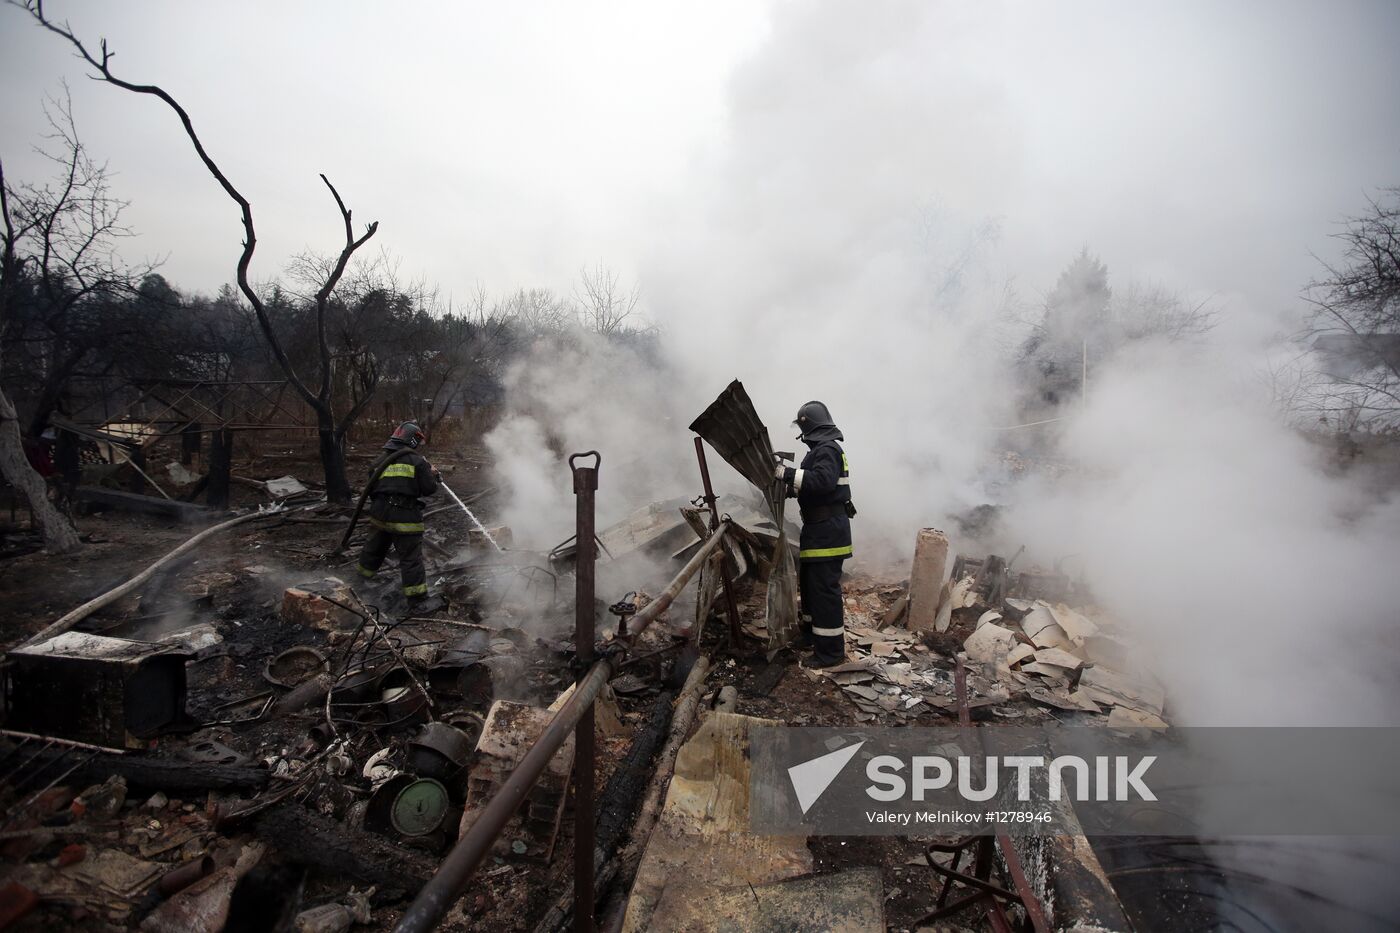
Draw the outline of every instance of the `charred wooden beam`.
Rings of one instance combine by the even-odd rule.
[[[663,690],[656,700],[647,723],[635,733],[627,755],[611,776],[599,801],[595,847],[594,897],[602,894],[616,875],[621,862],[612,855],[618,840],[631,821],[643,792],[652,780],[652,760],[669,733],[675,693]],[[570,888],[563,893],[535,928],[535,933],[553,933],[564,929],[573,911],[573,892]]]
[[[429,859],[406,850],[384,838],[368,833],[352,830],[330,818],[310,811],[298,803],[287,802],[274,807],[257,817],[253,827],[256,834],[279,852],[284,859],[301,864],[339,879],[346,878],[377,886],[388,894],[409,894],[423,886],[432,875],[434,866]]]
[[[610,854],[620,836],[630,822],[643,791],[651,777],[653,759],[667,736],[675,694],[663,690],[656,699],[647,722],[635,733],[627,754],[611,775],[599,800],[595,846],[595,863],[601,865]]]
[[[269,782],[269,773],[264,767],[254,766],[205,764],[131,754],[117,755],[98,754],[75,769],[68,781],[78,784],[100,783],[115,775],[123,777],[130,787],[179,794],[213,791],[232,792],[255,792],[263,790]],[[73,749],[58,747],[38,752],[24,769],[29,774],[44,770],[54,774],[60,768],[47,766],[57,764],[60,758],[73,756]]]
[[[210,514],[208,509],[199,505],[126,491],[94,486],[82,486],[77,489],[76,497],[79,502],[104,506],[122,511],[171,518],[181,522],[192,523],[207,519]]]

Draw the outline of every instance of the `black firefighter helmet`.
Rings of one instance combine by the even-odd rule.
[[[812,400],[801,406],[793,423],[800,431],[799,439],[807,443],[812,444],[827,440],[845,440],[842,434],[836,426],[827,407],[821,401]]]
[[[397,449],[406,446],[411,449],[415,449],[425,442],[426,438],[419,426],[413,421],[405,421],[399,425],[383,448],[387,450]]]

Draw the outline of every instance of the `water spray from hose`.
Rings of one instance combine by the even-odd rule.
[[[458,506],[466,513],[476,528],[491,544],[499,552],[503,552],[503,548],[498,544],[487,529],[467,506],[447,484],[441,482],[441,486]]]

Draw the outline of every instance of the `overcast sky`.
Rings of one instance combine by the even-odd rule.
[[[738,199],[728,214],[837,203],[853,225],[932,211],[951,232],[997,218],[1003,234],[990,262],[1033,300],[1083,244],[1103,256],[1116,283],[1137,277],[1266,309],[1293,303],[1338,217],[1364,209],[1366,193],[1400,182],[1400,3],[1376,2],[1025,3],[649,2],[418,3],[268,2],[211,3],[50,0],[49,12],[92,42],[107,37],[123,78],[161,84],[185,104],[213,155],[253,204],[260,239],[255,278],[276,277],[293,251],[336,247],[339,219],[316,174],[325,171],[361,220],[382,222],[375,243],[451,295],[540,284],[568,292],[581,266],[602,262],[640,281],[653,301],[714,270],[704,257],[669,253],[697,240],[690,224],[714,224],[715,200]],[[40,168],[28,150],[42,128],[41,97],[69,81],[80,130],[93,152],[109,160],[142,256],[168,256],[163,272],[181,288],[211,290],[232,279],[240,232],[235,209],[202,169],[172,114],[156,101],[89,81],[65,44],[10,8],[0,9],[1,155],[11,178],[31,179]]]

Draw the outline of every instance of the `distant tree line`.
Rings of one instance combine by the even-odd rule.
[[[36,184],[5,180],[6,214],[11,223],[11,264],[5,269],[5,307],[0,322],[0,387],[17,409],[22,435],[40,437],[54,416],[93,418],[99,394],[164,379],[219,382],[282,379],[286,377],[247,300],[230,284],[212,295],[179,289],[158,272],[158,262],[128,266],[118,252],[129,232],[120,219],[127,205],[112,194],[105,166],[95,162],[77,135],[65,100],[50,107],[52,177]],[[281,278],[257,287],[261,309],[289,361],[316,360],[323,340],[330,360],[330,408],[351,415],[342,422],[347,431],[377,395],[393,399],[402,415],[417,417],[430,429],[449,412],[496,400],[505,369],[537,339],[587,332],[650,352],[656,335],[641,317],[639,291],[623,287],[618,274],[602,266],[582,270],[572,296],[536,287],[494,297],[481,290],[455,305],[423,281],[405,281],[387,254],[351,259],[323,301],[317,296],[337,258],[308,253],[295,258]],[[117,407],[134,389],[108,401]]]
[[[240,211],[243,240],[236,264],[236,294],[231,289],[209,303],[153,284],[147,289],[166,298],[161,321],[174,329],[175,339],[167,343],[167,355],[183,345],[180,329],[203,317],[201,304],[231,311],[246,307],[263,351],[246,359],[214,342],[201,357],[204,368],[236,378],[234,367],[270,362],[313,414],[329,501],[347,504],[351,495],[345,456],[347,436],[387,378],[436,387],[426,399],[430,416],[474,365],[499,356],[524,334],[559,331],[572,318],[615,340],[633,336],[638,293],[621,288],[616,276],[600,268],[584,274],[578,298],[564,301],[543,290],[522,291],[487,308],[482,301],[471,315],[438,306],[427,287],[400,285],[386,261],[363,261],[361,250],[379,231],[375,221],[356,231],[351,210],[325,173],[320,176],[341,217],[344,236],[336,252],[310,252],[296,259],[287,282],[255,288],[249,273],[258,242],[252,205],[197,135],[190,113],[160,85],[132,83],[112,70],[114,54],[104,39],[91,48],[65,23],[49,19],[40,0],[10,0],[43,29],[63,39],[87,63],[95,79],[140,96],[155,97],[177,117],[199,161]],[[243,339],[243,329],[226,327],[220,309],[210,319],[205,335]],[[23,297],[28,256],[13,263],[14,297]],[[124,290],[150,279],[125,268]],[[16,257],[31,233],[15,236]],[[12,313],[27,317],[17,304]],[[53,369],[54,353],[45,362]]]
[[[372,222],[357,238],[349,210],[329,180],[321,176],[344,220],[345,241],[337,253],[298,255],[280,279],[254,287],[248,275],[256,239],[250,207],[205,152],[182,108],[159,88],[128,85],[110,74],[107,48],[96,59],[65,29],[46,22],[36,5],[29,8],[42,25],[67,37],[109,83],[159,97],[178,113],[205,166],[243,210],[244,243],[237,265],[237,288],[227,284],[213,296],[179,289],[159,274],[159,261],[130,264],[119,249],[131,232],[121,221],[126,204],[111,191],[106,165],[95,159],[78,136],[66,95],[47,104],[50,131],[40,149],[54,169],[48,180],[10,180],[0,166],[0,474],[29,500],[48,549],[61,553],[79,544],[71,526],[49,501],[31,455],[59,416],[90,421],[156,379],[213,382],[285,380],[314,415],[329,499],[348,502],[350,490],[345,463],[346,436],[374,400],[387,392],[430,429],[449,412],[492,397],[507,367],[540,336],[564,340],[587,332],[649,352],[655,348],[655,333],[641,321],[639,292],[603,266],[582,270],[574,295],[561,296],[547,289],[521,289],[494,300],[479,292],[464,306],[446,302],[424,282],[404,282],[385,253],[368,259],[359,251],[378,229]]]

